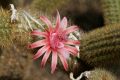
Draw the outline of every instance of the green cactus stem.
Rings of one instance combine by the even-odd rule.
[[[85,34],[85,35],[82,36],[82,38],[80,48],[80,59],[88,64],[92,66],[104,66],[116,63],[119,63],[120,61],[120,24],[115,24],[113,25],[109,25],[104,27],[90,32]]]
[[[120,22],[120,0],[101,0],[103,11],[105,22],[105,24],[109,24],[118,23]]]
[[[114,75],[110,72],[106,70],[102,69],[96,69],[92,71],[91,71],[89,76],[88,79],[89,80],[117,80],[116,76]]]
[[[49,0],[51,1],[45,0],[37,0],[33,1],[33,2],[31,6],[31,8],[35,8],[35,9],[43,11],[43,12],[51,14],[55,12],[57,8],[58,9],[61,9],[61,7],[68,3],[70,0]]]

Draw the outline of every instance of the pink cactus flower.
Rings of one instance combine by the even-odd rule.
[[[67,19],[65,16],[61,21],[60,18],[59,11],[57,14],[56,24],[54,27],[52,24],[45,16],[41,16],[40,18],[48,27],[48,29],[47,29],[43,32],[36,30],[35,29],[32,33],[32,35],[39,36],[43,37],[43,39],[35,42],[29,45],[29,48],[33,49],[34,48],[41,47],[38,51],[34,56],[34,59],[36,59],[40,57],[44,54],[43,58],[41,62],[41,65],[42,67],[45,66],[47,60],[51,53],[52,55],[51,71],[51,73],[54,73],[55,70],[57,65],[58,55],[62,63],[65,70],[69,69],[68,68],[68,64],[66,59],[66,55],[72,54],[73,56],[77,56],[78,52],[78,51],[75,46],[75,45],[79,45],[81,43],[77,40],[69,40],[68,37],[70,33],[76,31],[74,30],[78,30],[78,27],[76,26],[72,26],[67,28]]]

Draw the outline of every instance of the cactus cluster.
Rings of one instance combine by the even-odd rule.
[[[82,38],[80,48],[80,59],[84,61],[88,64],[92,66],[105,66],[112,63],[116,63],[120,62],[120,24],[116,24],[112,25],[108,25],[104,27],[93,31],[85,34]]]
[[[118,24],[120,21],[120,0],[102,0],[102,4],[105,22],[107,25],[102,28],[97,29],[93,31],[86,33],[83,35],[80,41],[81,42],[80,49],[80,59],[78,59],[78,63],[80,60],[81,64],[77,66],[81,71],[78,70],[74,72],[82,73],[86,70],[89,70],[94,67],[100,67],[107,66],[111,64],[115,64],[120,63],[120,24]],[[37,25],[32,21],[27,19],[29,15],[25,16],[25,14],[21,13],[18,15],[19,19],[17,22],[11,23],[10,19],[11,13],[10,11],[6,11],[2,9],[0,11],[0,79],[3,80],[4,80],[4,77],[8,77],[8,78],[12,76],[12,80],[16,79],[17,80],[22,80],[22,79],[26,73],[30,71],[29,70],[32,64],[32,61],[30,51],[27,50],[26,46],[31,39],[30,38],[29,33],[32,29],[31,26],[33,27]],[[46,0],[37,0],[33,2],[32,6],[36,7],[38,9],[43,10],[41,11],[46,12],[53,13],[55,9],[56,11],[56,7],[58,8],[62,3],[62,5],[65,4],[65,3],[70,0],[51,0],[51,4]],[[97,69],[96,69],[91,72],[91,74],[89,80],[116,80],[116,79],[112,74],[105,70]],[[115,24],[112,23],[117,23]]]

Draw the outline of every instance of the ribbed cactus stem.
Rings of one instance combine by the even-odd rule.
[[[109,64],[110,65],[112,63],[116,63],[120,62],[120,24],[115,24],[113,25],[109,25],[104,27],[100,29],[95,30],[85,34],[82,38],[80,48],[80,59],[82,60],[88,64],[92,66],[105,66]]]
[[[89,77],[88,75],[88,80],[117,80],[116,76],[110,72],[106,70],[102,69],[96,69],[92,71],[91,70]]]
[[[103,11],[105,22],[105,24],[109,24],[118,23],[120,22],[120,0],[101,0],[102,4]]]

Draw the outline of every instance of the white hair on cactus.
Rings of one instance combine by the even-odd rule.
[[[11,19],[11,23],[16,21],[17,19],[17,11],[14,6],[13,4],[10,4],[11,9],[10,9],[12,12]]]
[[[80,35],[79,32],[77,32],[73,34],[71,33],[69,36],[69,38],[75,40],[79,40],[78,34],[79,35]],[[77,57],[80,58],[79,51],[80,51],[79,46],[76,45],[75,47],[77,48],[78,52],[78,53]],[[78,35],[75,35],[76,34]]]
[[[40,26],[41,30],[44,30],[44,28],[42,24],[37,20],[28,13],[25,11],[23,11],[25,15],[33,21]]]
[[[33,31],[33,29],[31,24],[29,20],[25,14],[23,14],[24,17],[28,24],[29,28]],[[26,26],[26,28],[27,28],[27,27]]]
[[[88,78],[89,78],[91,71],[86,71],[82,73],[80,73],[82,74],[75,79],[73,76],[73,73],[70,73],[70,79],[73,80],[79,80],[84,76]]]

